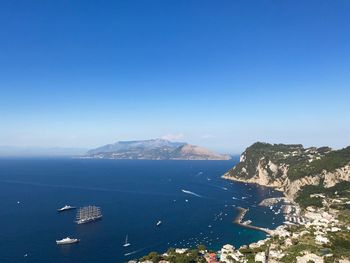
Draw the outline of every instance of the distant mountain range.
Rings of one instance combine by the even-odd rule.
[[[84,157],[87,158],[116,159],[134,159],[157,160],[227,160],[231,159],[231,156],[212,152],[205,148],[182,142],[174,142],[162,139],[149,139],[151,140],[129,141],[120,141],[113,144],[110,144],[90,150]]]

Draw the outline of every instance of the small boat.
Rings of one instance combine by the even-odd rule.
[[[57,210],[59,212],[61,212],[69,210],[71,210],[77,208],[69,205],[65,205],[65,206]]]
[[[77,243],[81,240],[78,239],[67,237],[65,238],[64,238],[60,240],[56,240],[56,244],[58,245],[62,245],[69,244]]]
[[[160,226],[162,223],[163,222],[159,220],[156,224],[156,226]]]
[[[123,247],[127,247],[131,245],[132,244],[128,243],[128,235],[126,235],[126,239],[124,245],[123,243]]]
[[[251,220],[247,220],[243,222],[242,223],[242,224],[247,225],[251,224],[253,222]]]

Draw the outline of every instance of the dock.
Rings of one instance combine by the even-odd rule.
[[[244,218],[246,214],[249,210],[241,207],[237,207],[237,208],[239,211],[239,212],[238,216],[234,219],[233,223],[247,228],[256,230],[261,231],[267,234],[271,235],[272,232],[273,231],[267,228],[264,228],[242,223]]]
[[[239,213],[237,217],[235,218],[234,223],[237,224],[241,224],[243,221],[243,219],[246,214],[249,210],[250,209],[246,209],[241,207],[237,207],[237,208],[239,211]]]

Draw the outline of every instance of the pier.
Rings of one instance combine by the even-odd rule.
[[[248,224],[244,224],[243,221],[244,217],[249,210],[241,207],[237,207],[238,211],[239,209],[239,213],[238,215],[233,222],[233,223],[241,226],[244,227],[256,230],[261,231],[267,234],[271,235],[272,232],[273,231],[267,228],[264,228],[255,226]]]
[[[234,223],[237,224],[241,224],[243,221],[244,216],[245,216],[249,209],[246,209],[241,207],[237,207],[237,208],[239,211],[239,213],[237,217],[235,218]]]

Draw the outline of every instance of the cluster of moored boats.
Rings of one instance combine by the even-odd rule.
[[[79,209],[77,213],[76,220],[75,222],[78,224],[82,224],[92,222],[101,219],[102,217],[101,211],[99,207],[93,206],[87,206]],[[80,240],[76,238],[73,238],[67,237],[60,240],[56,240],[56,244],[58,245],[62,245],[78,243]],[[66,205],[56,211],[61,212],[76,209],[76,207],[68,205]]]
[[[68,237],[64,238],[60,240],[56,240],[56,244],[58,245],[62,245],[69,244],[78,243],[80,240],[76,238],[73,238]],[[76,207],[68,205],[66,205],[56,211],[58,212],[62,212],[70,210],[76,209]]]
[[[101,208],[94,206],[87,206],[85,207],[79,208],[78,213],[77,211],[76,221],[74,221],[78,224],[83,224],[93,222],[98,220],[102,218]],[[62,245],[78,243],[81,239],[67,237],[60,240],[56,240],[56,244],[58,245]],[[68,205],[66,205],[56,211],[61,212],[76,209],[76,207]],[[128,234],[126,237],[125,243],[122,246],[127,247],[131,245],[128,241]],[[156,224],[156,226],[160,226],[162,223],[162,221],[158,220]]]

